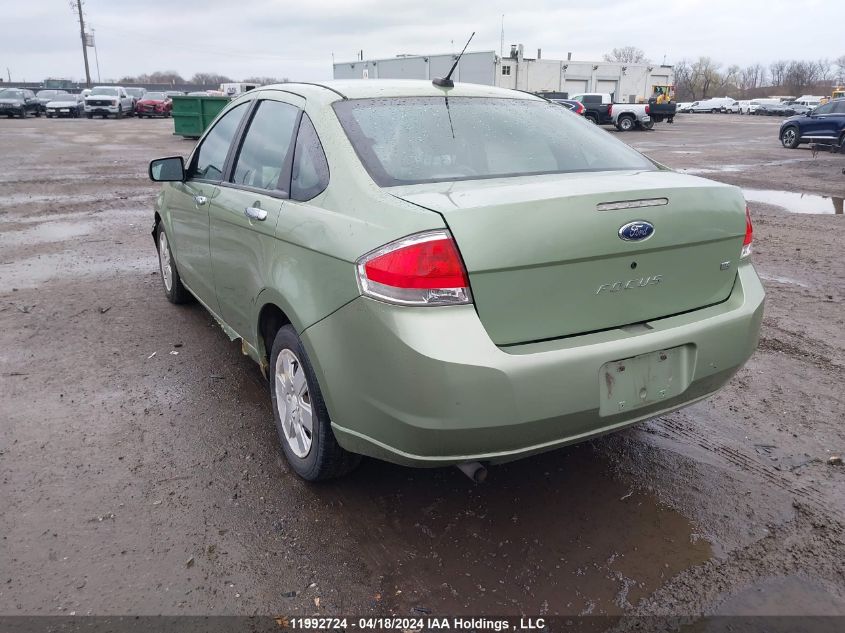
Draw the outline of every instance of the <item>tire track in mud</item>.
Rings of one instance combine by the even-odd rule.
[[[812,483],[797,482],[784,475],[782,471],[767,466],[754,457],[718,439],[703,433],[692,423],[678,419],[664,417],[654,419],[651,430],[658,436],[683,443],[693,443],[708,452],[721,458],[744,472],[757,476],[766,482],[794,496],[796,501],[811,508],[823,516],[828,516],[840,522],[845,522],[845,512],[830,507],[823,492]]]

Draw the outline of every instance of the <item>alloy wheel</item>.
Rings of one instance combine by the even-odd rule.
[[[276,359],[274,376],[276,402],[284,438],[292,452],[299,458],[305,458],[311,450],[313,435],[313,412],[309,389],[304,369],[299,358],[289,349],[282,349]]]
[[[159,254],[160,266],[163,282],[168,293],[172,290],[173,280],[173,274],[171,257],[165,230],[161,230],[159,236]]]

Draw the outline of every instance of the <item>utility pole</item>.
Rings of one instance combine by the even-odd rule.
[[[78,15],[80,28],[80,34],[84,60],[86,80],[86,87],[91,88],[91,79],[87,51],[87,47],[85,29],[83,12],[82,7],[82,0],[76,0],[76,11]]]

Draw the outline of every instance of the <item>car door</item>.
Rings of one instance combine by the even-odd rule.
[[[219,308],[215,294],[211,258],[209,228],[210,218],[209,213],[210,203],[219,192],[218,183],[222,180],[231,146],[249,107],[249,102],[244,102],[230,109],[219,118],[201,140],[189,159],[185,183],[174,183],[167,193],[166,206],[169,216],[170,242],[181,278],[187,286],[209,309],[219,314]]]
[[[210,205],[210,239],[215,288],[221,316],[228,325],[248,340],[254,328],[255,300],[267,283],[268,269],[280,243],[273,237],[285,199],[289,196],[289,179],[292,142],[301,111],[297,105],[304,106],[304,101],[292,95],[290,100],[302,102],[295,105],[279,95],[258,95],[226,178]]]
[[[805,139],[822,139],[835,138],[835,132],[836,122],[835,109],[836,103],[832,102],[817,108],[800,123],[801,133],[801,137]]]
[[[30,90],[24,90],[24,100],[23,109],[24,113],[31,112],[37,115],[41,110],[40,102],[38,100],[34,92]]]

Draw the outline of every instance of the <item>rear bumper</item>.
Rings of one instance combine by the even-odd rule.
[[[748,359],[757,345],[765,292],[750,263],[742,263],[730,298],[719,305],[633,327],[505,348],[494,346],[471,305],[442,308],[397,307],[360,297],[303,332],[303,340],[319,380],[339,443],[348,450],[405,465],[436,466],[472,461],[506,462],[617,430],[644,419],[688,405],[717,391]],[[687,386],[679,395],[620,413],[600,416],[600,375],[603,364],[681,345],[692,349]]]

